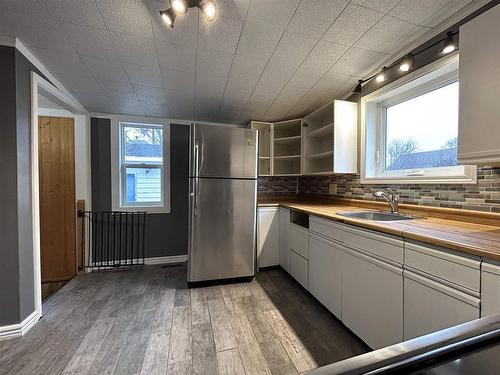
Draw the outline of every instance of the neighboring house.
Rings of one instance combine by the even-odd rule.
[[[126,197],[128,202],[152,202],[161,201],[161,170],[158,168],[127,168],[126,179],[127,177],[126,186],[127,193]],[[144,142],[126,143],[126,153],[128,161],[135,162],[143,162],[149,164],[161,163],[162,158],[162,145],[157,145]]]
[[[457,157],[457,148],[449,148],[447,149],[442,149],[430,151],[413,153],[402,155],[395,160],[391,165],[387,166],[387,170],[397,170],[412,169],[436,167],[440,167],[453,166],[458,164]]]

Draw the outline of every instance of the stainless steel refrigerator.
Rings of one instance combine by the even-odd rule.
[[[253,277],[256,271],[256,245],[257,169],[257,155],[258,133],[254,130],[223,126],[192,124],[190,141],[189,216],[188,283],[226,279]]]

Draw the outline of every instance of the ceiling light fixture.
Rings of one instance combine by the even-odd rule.
[[[186,14],[190,8],[196,7],[200,9],[206,21],[213,21],[216,16],[216,5],[214,0],[169,0],[171,8],[159,12],[163,20],[169,27],[174,28],[174,21],[177,15]]]
[[[457,48],[457,46],[454,40],[452,31],[447,33],[447,38],[444,40],[442,52],[443,54],[447,54],[452,52],[456,50]]]
[[[408,72],[411,68],[413,64],[413,55],[410,53],[403,59],[399,67],[400,71],[404,72]]]
[[[456,31],[449,31],[439,39],[435,40],[417,51],[414,50],[407,55],[395,61],[388,66],[384,66],[380,72],[376,73],[365,79],[359,80],[352,92],[356,94],[361,94],[363,90],[363,84],[374,79],[378,83],[382,83],[388,80],[387,75],[388,71],[398,66],[401,72],[408,72],[413,68],[415,56],[434,48],[435,53],[437,58],[443,54],[448,54],[458,49],[458,44],[455,40],[454,36],[458,34],[458,30]],[[370,84],[367,90],[370,90]]]
[[[381,72],[376,76],[376,82],[378,82],[380,83],[385,81],[386,79],[386,75],[387,67],[383,67]]]
[[[174,13],[173,8],[169,8],[169,9],[162,11],[159,12],[163,21],[170,27],[172,28],[174,27],[174,23],[176,16],[175,11]]]
[[[170,0],[170,4],[173,9],[176,13],[183,14],[187,13],[188,9],[188,7],[187,0]]]

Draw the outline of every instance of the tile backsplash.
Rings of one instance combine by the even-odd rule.
[[[291,195],[298,194],[298,177],[294,176],[286,177],[276,176],[271,177],[258,177],[258,193],[261,194],[277,195],[280,194],[287,195]]]
[[[401,203],[429,206],[444,207],[491,212],[500,212],[500,168],[486,167],[479,167],[478,172],[478,183],[462,185],[446,184],[435,184],[390,185],[399,197]],[[299,194],[318,195],[332,197],[368,200],[373,200],[373,192],[389,186],[385,185],[362,185],[358,174],[350,174],[346,175],[320,176],[311,177],[307,176],[295,177],[266,177],[266,182],[261,184],[261,178],[259,178],[259,194],[282,194],[281,187],[286,187],[285,194],[289,194],[296,189]],[[330,194],[330,184],[333,184],[332,189],[337,194]],[[295,182],[298,186],[294,187]]]

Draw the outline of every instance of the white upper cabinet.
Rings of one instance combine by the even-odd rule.
[[[252,121],[250,127],[260,131],[259,150],[259,175],[327,175],[335,173],[357,173],[357,103],[336,100],[329,103],[303,118],[272,123]]]
[[[460,27],[460,58],[459,77],[460,81],[458,153],[458,160],[464,164],[500,164],[500,106],[498,100],[500,96],[500,26],[500,5],[497,5],[489,10]]]

